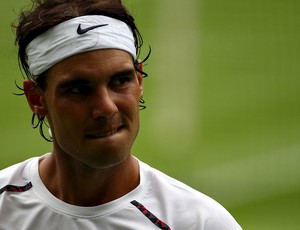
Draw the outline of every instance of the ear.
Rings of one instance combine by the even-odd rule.
[[[139,84],[140,90],[140,98],[142,98],[143,94],[143,77],[142,72],[143,68],[142,63],[139,63],[138,69],[139,67],[140,72],[138,71],[136,71]]]
[[[25,80],[23,83],[23,87],[26,98],[29,105],[33,113],[34,113],[39,116],[46,116],[48,113],[46,107],[44,103],[42,103],[43,92],[41,88],[37,86],[37,83],[33,81],[29,80]]]
[[[143,72],[143,65],[141,61],[139,60],[138,59],[139,62],[138,67],[141,72]]]

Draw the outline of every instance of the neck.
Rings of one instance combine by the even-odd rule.
[[[119,198],[136,188],[139,184],[140,179],[139,176],[139,167],[138,162],[130,153],[127,158],[121,163],[115,166],[105,169],[92,169],[84,165],[73,167],[75,166],[67,162],[58,161],[55,154],[51,154],[40,162],[39,169],[40,177],[47,188],[54,196],[63,201],[70,204],[80,206],[94,206],[103,204]]]

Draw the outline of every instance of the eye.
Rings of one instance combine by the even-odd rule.
[[[89,86],[87,85],[74,85],[76,86],[69,87],[67,90],[68,93],[73,94],[88,94],[90,91],[91,90]]]
[[[125,85],[132,80],[132,77],[130,76],[116,76],[118,77],[113,77],[111,80],[111,85],[116,86],[123,86]]]

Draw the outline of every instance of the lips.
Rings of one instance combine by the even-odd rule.
[[[113,128],[102,130],[104,129],[98,129],[90,131],[89,130],[86,134],[86,137],[93,139],[99,138],[103,138],[111,136],[119,132],[122,128],[122,126],[121,126],[117,128]]]
[[[89,138],[102,138],[111,136],[119,131],[117,130],[119,129],[112,129],[114,130],[106,131],[101,131],[92,133],[85,135]]]

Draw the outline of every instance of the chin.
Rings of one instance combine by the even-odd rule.
[[[104,157],[102,153],[101,155],[103,156],[99,156],[92,159],[91,160],[90,158],[88,163],[85,163],[95,169],[106,169],[110,168],[115,167],[123,163],[129,157],[130,153],[126,154],[122,154],[110,153],[105,156]]]

